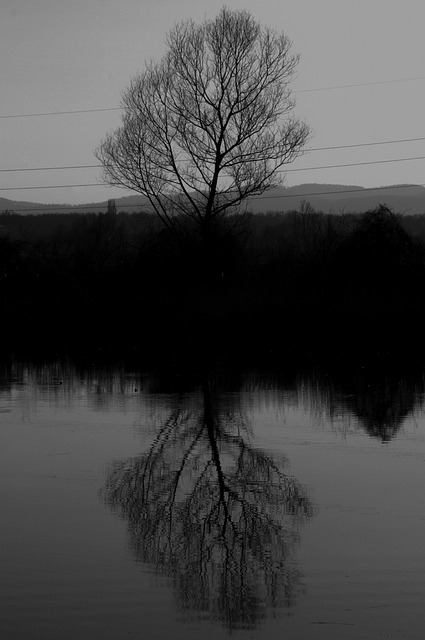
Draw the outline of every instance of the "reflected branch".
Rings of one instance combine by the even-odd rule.
[[[242,413],[220,411],[220,398],[212,393],[210,382],[206,379],[197,400],[196,410],[188,411],[181,407],[174,411],[160,429],[148,452],[124,462],[115,463],[109,473],[104,493],[106,503],[128,523],[131,547],[139,561],[153,565],[157,572],[172,578],[179,607],[185,615],[196,615],[219,621],[230,630],[236,628],[252,628],[265,617],[268,609],[292,605],[300,586],[300,574],[291,558],[294,546],[298,542],[300,526],[313,515],[313,507],[306,491],[293,477],[284,473],[285,459],[277,460],[248,443],[248,423]]]

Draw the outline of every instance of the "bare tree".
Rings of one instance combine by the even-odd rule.
[[[181,227],[195,229],[204,240],[210,237],[214,226],[232,213],[240,213],[248,198],[282,182],[278,170],[300,154],[309,134],[308,126],[293,116],[294,101],[291,96],[290,85],[299,57],[290,53],[291,43],[285,34],[260,25],[247,11],[232,11],[224,7],[215,19],[205,21],[199,25],[190,20],[176,25],[167,36],[167,50],[161,61],[147,63],[144,71],[133,78],[122,99],[123,118],[121,127],[106,137],[95,152],[104,169],[104,180],[111,184],[123,186],[144,194],[165,226],[175,230]]]

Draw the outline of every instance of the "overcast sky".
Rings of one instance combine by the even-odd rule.
[[[215,16],[224,2],[213,0],[0,0],[0,155],[0,197],[47,203],[87,203],[133,193],[108,187],[100,184],[100,170],[95,168],[20,172],[7,172],[3,170],[97,164],[93,152],[106,132],[120,125],[120,96],[134,74],[142,69],[146,59],[163,55],[165,35],[176,21],[192,18],[196,21]],[[308,122],[313,132],[309,147],[314,148],[400,140],[425,137],[425,4],[423,0],[237,0],[227,0],[230,9],[248,9],[260,22],[287,33],[301,59],[293,86],[297,102],[296,115]],[[374,187],[398,183],[425,183],[425,159],[381,163],[347,167],[299,170],[319,166],[385,161],[425,156],[425,140],[322,151],[311,151],[288,167],[286,183],[292,185],[310,182],[347,184]],[[91,109],[106,109],[87,113],[18,117],[12,116]],[[100,185],[27,190],[22,187],[91,184]],[[5,190],[17,186],[22,190]]]

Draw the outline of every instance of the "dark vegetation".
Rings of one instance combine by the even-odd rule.
[[[399,216],[383,206],[363,214],[321,214],[305,203],[298,212],[238,216],[222,222],[210,233],[208,255],[199,239],[183,229],[177,234],[164,230],[152,215],[116,213],[112,206],[106,214],[51,214],[23,216],[8,212],[0,215],[0,295],[3,350],[29,352],[136,352],[152,359],[165,353],[188,357],[210,354],[215,358],[257,356],[261,358],[354,354],[386,354],[395,351],[407,357],[423,352],[422,335],[425,317],[425,216]]]

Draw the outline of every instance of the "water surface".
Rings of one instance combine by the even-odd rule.
[[[3,369],[0,384],[0,480],[1,532],[0,630],[6,638],[120,639],[125,637],[176,638],[262,638],[423,638],[425,602],[425,501],[422,495],[425,477],[425,425],[422,373],[353,367],[338,371],[311,371],[270,374],[256,372],[162,376],[121,369],[80,369],[59,363],[39,366],[17,364]]]

